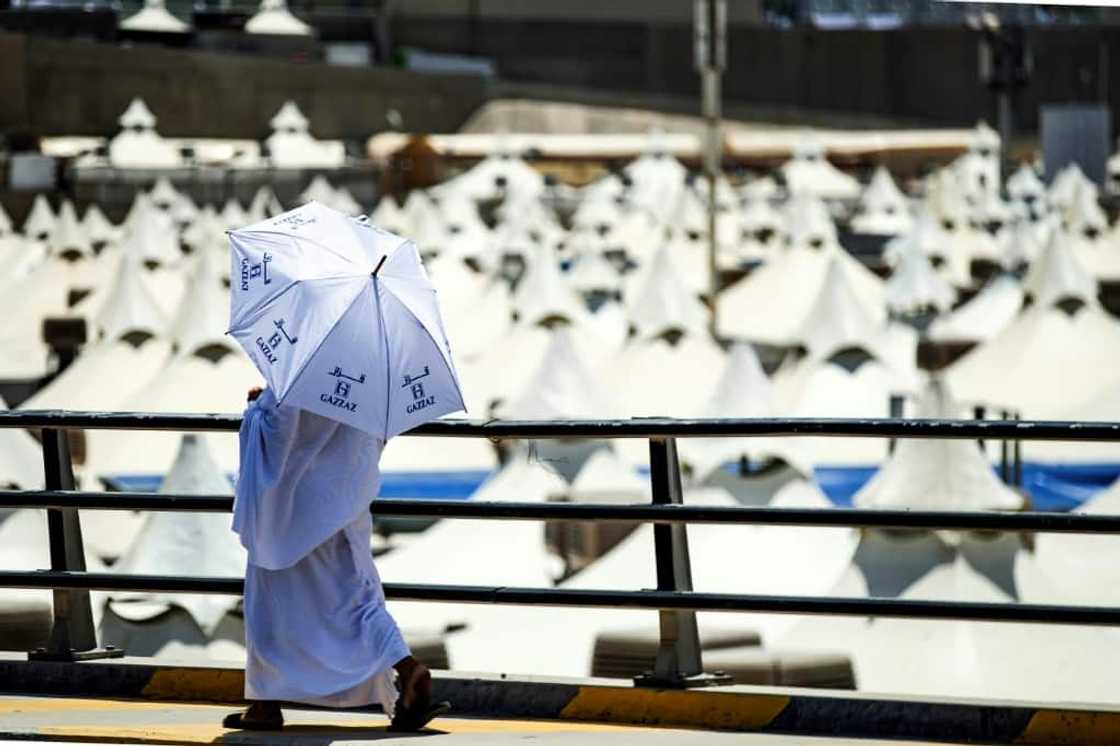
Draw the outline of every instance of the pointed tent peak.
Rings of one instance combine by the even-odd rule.
[[[904,194],[898,186],[887,169],[880,165],[875,170],[871,179],[862,196],[862,201],[866,203],[883,204],[887,203],[904,202],[906,198]]]
[[[33,201],[31,209],[23,225],[23,233],[28,238],[38,239],[47,237],[53,229],[56,218],[55,214],[46,196],[38,193]]]
[[[932,307],[942,312],[950,310],[956,298],[956,291],[948,281],[936,272],[927,256],[914,243],[910,243],[899,254],[897,265],[885,286],[887,306],[892,311],[898,313],[913,313]]]
[[[1020,220],[1012,223],[1009,228],[1000,234],[1002,257],[1002,262],[1004,266],[1012,269],[1035,262],[1042,252],[1042,246],[1035,228],[1031,223],[1025,220]]]
[[[55,254],[71,259],[90,256],[93,252],[91,243],[77,216],[75,208],[69,200],[64,200],[61,206],[53,227],[50,238],[51,251]]]
[[[934,440],[904,439],[898,443],[890,459],[854,497],[853,502],[858,508],[957,510],[1019,510],[1025,505],[1023,497],[999,481],[985,457],[974,441],[942,439]],[[918,416],[939,418],[956,415],[959,411],[946,388],[933,380],[922,393],[918,405]]]
[[[138,12],[120,22],[120,28],[126,30],[165,33],[185,33],[190,30],[190,26],[173,15],[167,10],[164,0],[145,0],[144,7]]]
[[[224,272],[219,265],[220,255],[216,252],[206,249],[197,253],[187,288],[170,328],[170,334],[180,355],[196,355],[203,349],[207,354],[222,355],[222,348],[231,352],[236,352],[235,342],[225,333],[228,327],[229,292],[224,285]]]
[[[9,215],[4,209],[2,205],[0,205],[0,238],[11,234],[14,232],[14,227]]]
[[[275,131],[300,132],[307,132],[309,128],[309,121],[294,101],[288,99],[270,121],[271,128]]]
[[[630,310],[630,321],[637,329],[640,336],[647,339],[659,337],[667,332],[702,333],[708,324],[709,313],[701,301],[692,292],[676,266],[670,254],[669,244],[664,244],[654,256],[643,283]]]
[[[774,403],[771,383],[764,371],[754,348],[749,343],[737,342],[731,346],[726,357],[724,370],[700,416],[705,417],[767,417],[774,415]]]
[[[1053,205],[1066,209],[1072,206],[1080,191],[1084,190],[1092,194],[1095,200],[1098,195],[1098,188],[1084,173],[1077,163],[1072,162],[1056,174],[1050,186],[1050,201]]]
[[[1066,208],[1065,223],[1071,231],[1082,233],[1091,238],[1101,235],[1109,228],[1107,216],[1099,204],[1097,191],[1095,187],[1091,189],[1079,184],[1075,190],[1070,205]]]
[[[831,215],[822,200],[816,196],[808,193],[797,193],[786,205],[787,244],[792,248],[819,250],[839,246],[838,232]]]
[[[220,214],[220,218],[227,230],[235,230],[244,227],[249,223],[249,219],[244,209],[241,205],[235,198],[231,197],[224,204]]]
[[[634,469],[611,448],[605,447],[594,452],[581,467],[572,483],[570,493],[577,501],[582,497],[589,497],[595,499],[605,496],[630,496],[640,498],[648,493],[649,488],[648,483],[637,474]]]
[[[607,260],[602,251],[590,250],[580,254],[574,266],[567,274],[568,281],[577,292],[586,293],[601,292],[612,293],[622,289],[622,278],[614,264]]]
[[[249,219],[254,223],[276,216],[284,211],[275,193],[269,185],[262,185],[255,193],[249,207],[248,212]]]
[[[231,484],[212,457],[203,436],[193,433],[183,434],[175,461],[163,480],[158,492],[162,494],[178,494],[229,495],[233,493]]]
[[[161,336],[166,330],[166,324],[159,306],[146,287],[140,262],[133,256],[126,255],[120,263],[115,280],[97,316],[97,325],[104,340],[115,341],[137,332],[142,335]]]
[[[174,206],[180,197],[180,193],[166,176],[162,176],[155,183],[152,188],[148,191],[148,195],[153,204],[162,209],[169,210]]]
[[[531,325],[545,323],[558,318],[570,323],[578,320],[584,313],[582,301],[572,288],[564,281],[552,248],[542,246],[532,250],[525,271],[518,283],[513,298],[513,305],[518,314],[520,323]]]
[[[571,419],[608,417],[616,408],[602,395],[603,387],[591,373],[578,350],[570,328],[562,327],[552,332],[547,346],[535,371],[517,397],[499,407],[499,416],[515,419]]]
[[[300,193],[299,198],[300,202],[317,202],[327,205],[331,205],[336,197],[336,190],[327,178],[322,175],[317,175],[312,180],[304,191]]]
[[[970,151],[979,153],[996,154],[1000,151],[1002,142],[1000,135],[991,127],[984,120],[980,120],[972,131],[972,135],[969,146]]]
[[[108,219],[100,208],[95,204],[91,204],[86,210],[81,222],[87,236],[94,244],[105,243],[115,240],[118,235],[118,229]]]
[[[130,214],[121,246],[124,254],[139,262],[152,262],[160,264],[172,264],[182,258],[178,235],[170,215],[155,207],[149,200],[134,203],[134,211]]]
[[[1014,200],[1025,200],[1043,198],[1046,193],[1046,187],[1036,170],[1029,164],[1023,161],[1008,179],[1006,184],[1008,195]]]
[[[781,212],[774,207],[768,200],[759,198],[748,198],[741,214],[741,223],[745,230],[755,231],[767,228],[779,233],[785,230],[785,220]]]
[[[882,330],[858,299],[838,256],[829,256],[827,268],[816,298],[795,337],[806,348],[810,355],[824,360],[836,352],[853,347],[859,348],[874,356],[882,358],[878,353]]]
[[[132,99],[129,105],[118,121],[121,127],[125,129],[154,129],[157,119],[141,98],[137,97]]]
[[[1096,280],[1085,270],[1071,249],[1068,236],[1062,230],[1054,230],[1041,255],[1031,267],[1024,281],[1024,288],[1033,298],[1037,307],[1049,308],[1064,300],[1075,299],[1089,305],[1096,305],[1098,289]]]

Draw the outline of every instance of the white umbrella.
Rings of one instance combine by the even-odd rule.
[[[414,243],[313,202],[275,218],[229,233],[232,252],[231,333],[246,350],[279,401],[312,411],[387,439],[424,422],[465,408],[436,298]]]

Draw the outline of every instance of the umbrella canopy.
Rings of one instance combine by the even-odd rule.
[[[230,234],[232,252],[231,333],[245,349],[281,403],[292,404],[386,439],[434,418],[465,408],[436,300],[436,295],[412,242],[314,202]]]

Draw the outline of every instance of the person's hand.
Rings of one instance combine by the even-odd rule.
[[[249,390],[247,396],[247,401],[251,402],[256,400],[263,392],[263,387],[254,387]]]

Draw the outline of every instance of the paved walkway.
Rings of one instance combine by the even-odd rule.
[[[0,744],[52,742],[56,744],[192,744],[209,743],[290,745],[402,744],[415,738],[431,738],[433,744],[531,744],[539,746],[608,742],[613,746],[645,745],[740,744],[747,746],[791,746],[802,743],[813,746],[870,746],[884,742],[708,732],[550,721],[516,721],[451,718],[438,719],[424,735],[402,735],[385,732],[386,718],[373,714],[323,711],[286,710],[285,714],[289,724],[282,732],[256,733],[225,730],[219,720],[232,709],[228,706],[145,702],[99,699],[0,696]]]

